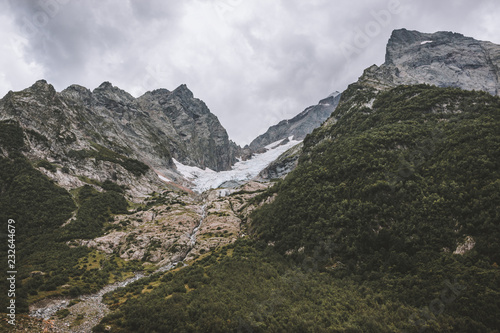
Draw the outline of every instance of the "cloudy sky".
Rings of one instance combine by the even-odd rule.
[[[383,63],[386,43],[393,29],[404,28],[426,32],[453,31],[482,40],[487,40],[500,44],[500,7],[497,0],[334,0],[41,0],[0,0],[0,96],[11,90],[22,90],[43,77],[59,91],[74,83],[93,89],[106,80],[136,96],[160,87],[172,90],[185,82],[195,95],[203,100],[226,128],[231,138],[240,144],[245,144],[280,120],[290,118],[337,90],[341,91],[358,78],[367,66]]]

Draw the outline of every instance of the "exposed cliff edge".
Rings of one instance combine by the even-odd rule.
[[[489,42],[476,40],[458,33],[448,32],[424,33],[404,29],[394,30],[387,44],[385,62],[380,66],[374,65],[367,69],[359,81],[376,88],[391,87],[403,84],[407,85],[425,83],[442,87],[455,87],[467,90],[482,90],[494,95],[498,95],[500,86],[500,46]]]

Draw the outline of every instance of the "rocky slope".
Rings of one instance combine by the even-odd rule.
[[[246,232],[248,215],[264,202],[251,202],[253,198],[269,187],[271,183],[250,182],[239,188],[229,192],[225,190],[210,190],[201,197],[196,197],[178,192],[166,191],[147,198],[132,214],[115,216],[112,224],[117,227],[103,236],[92,240],[71,241],[72,246],[86,246],[96,250],[104,256],[117,255],[126,260],[138,260],[153,268],[156,273],[164,272],[191,262],[236,241],[237,238],[244,236]],[[81,296],[70,302],[70,298],[64,297],[45,299],[30,306],[31,320],[22,326],[41,326],[49,332],[88,332],[109,312],[109,308],[101,302],[103,295],[130,283],[147,277],[150,273],[142,272],[126,279],[107,286],[94,294]],[[57,316],[56,312],[65,309],[70,310],[65,317]]]
[[[303,140],[307,134],[311,133],[316,128],[322,124],[331,114],[335,109],[339,102],[341,94],[336,91],[326,98],[320,101],[317,105],[309,107],[293,118],[288,120],[284,120],[275,125],[271,126],[265,133],[259,136],[250,143],[248,147],[253,152],[258,151],[264,147],[274,142],[288,138],[292,135],[294,140]]]
[[[169,147],[172,157],[184,164],[203,168],[207,167],[215,171],[228,170],[235,163],[239,148],[236,144],[228,139],[227,133],[216,116],[212,114],[204,102],[193,97],[193,93],[184,84],[170,92],[164,88],[148,92],[137,99],[141,108],[148,111],[154,123],[161,124],[161,128],[169,138]]]
[[[387,46],[385,61],[380,67],[374,65],[366,70],[360,81],[368,85],[379,88],[392,87],[403,84],[416,84],[425,83],[442,87],[456,87],[466,90],[482,90],[494,95],[498,95],[500,86],[500,46],[489,42],[479,41],[461,34],[449,32],[423,33],[402,29],[393,31]]]

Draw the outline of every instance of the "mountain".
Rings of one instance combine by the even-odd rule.
[[[227,133],[218,120],[201,100],[195,98],[190,90],[183,84],[171,92],[165,89],[154,90],[136,98],[106,81],[93,91],[75,84],[57,93],[52,85],[41,79],[31,87],[19,92],[9,92],[0,102],[0,120],[12,119],[19,122],[28,135],[29,147],[26,155],[33,161],[44,160],[58,167],[54,172],[46,171],[63,186],[75,188],[85,183],[84,177],[102,182],[109,178],[129,187],[132,192],[145,194],[162,185],[156,174],[161,174],[165,177],[180,181],[181,177],[176,173],[173,158],[185,164],[219,171],[230,169],[235,162],[239,147],[229,140]]]
[[[249,144],[250,151],[258,151],[264,147],[274,142],[288,138],[292,136],[294,140],[303,140],[307,134],[311,133],[316,128],[321,125],[321,123],[327,119],[335,109],[339,102],[341,94],[337,92],[334,92],[326,98],[320,101],[317,105],[309,107],[293,118],[288,120],[281,121],[276,125],[271,126],[264,134],[260,135]]]
[[[148,92],[137,99],[140,106],[149,112],[153,121],[162,129],[170,140],[169,148],[173,158],[184,164],[204,168],[209,168],[216,171],[229,170],[236,161],[235,157],[238,153],[239,147],[233,142],[229,140],[227,133],[216,116],[212,114],[204,102],[193,97],[193,93],[184,84],[170,92],[165,89],[161,89]]]
[[[496,332],[500,326],[500,214],[500,97],[490,88],[496,85],[490,74],[496,71],[495,45],[469,39],[470,44],[487,48],[491,64],[480,63],[475,69],[465,65],[486,57],[484,49],[465,50],[464,36],[448,33],[424,34],[397,29],[389,42],[386,63],[367,69],[358,81],[348,86],[328,119],[261,172],[261,178],[287,177],[264,183],[251,181],[234,189],[211,189],[199,195],[155,183],[160,168],[174,177],[175,166],[195,183],[220,185],[219,174],[179,163],[218,163],[217,155],[230,157],[238,149],[217,128],[202,104],[183,86],[173,91],[157,90],[135,99],[107,82],[92,92],[76,85],[58,93],[44,81],[22,92],[10,93],[0,102],[0,206],[0,220],[15,219],[19,273],[16,300],[20,312],[31,310],[31,315],[51,319],[55,329],[100,332],[422,332]],[[241,161],[223,175],[228,184],[250,171],[254,172],[293,143],[287,137],[278,139],[257,160]],[[206,145],[207,155],[196,148],[202,144],[195,131],[199,127],[214,143],[226,145],[225,153]],[[448,58],[436,56],[453,49],[453,64],[465,67],[451,76]],[[126,187],[149,189],[146,199],[135,200]],[[57,176],[76,183],[63,189],[50,179]],[[39,327],[41,322],[30,320],[25,327]],[[0,300],[5,309],[9,301],[5,292]],[[164,160],[154,156],[165,146]],[[4,275],[0,286],[9,288]],[[432,60],[430,66],[422,62],[427,57]],[[435,52],[427,49],[435,42]],[[3,319],[0,328],[9,327]],[[7,252],[7,241],[1,250]]]
[[[180,271],[153,277],[146,282],[132,285],[107,297],[106,303],[115,310],[96,327],[96,332],[104,332],[107,326],[116,331],[160,331],[174,328],[180,331],[322,332],[495,332],[499,328],[500,294],[499,246],[500,228],[498,209],[500,205],[500,99],[497,95],[495,76],[498,60],[494,56],[497,46],[450,33],[424,34],[397,29],[389,40],[387,61],[379,67],[371,67],[343,92],[338,106],[329,118],[304,139],[297,167],[273,186],[252,199],[258,206],[242,226],[246,236]],[[468,42],[473,51],[464,47]]]
[[[365,70],[358,82],[365,89],[385,90],[400,85],[409,85],[425,83],[435,85],[439,87],[456,87],[467,90],[479,90],[486,91],[493,95],[498,95],[500,84],[500,46],[490,42],[478,41],[474,39],[457,33],[447,32],[425,33],[403,29],[394,30],[388,42],[384,64],[380,66],[374,65]],[[292,119],[282,121],[276,125],[270,127],[267,132],[259,136],[250,143],[249,147],[251,151],[256,151],[269,144],[286,138],[292,135],[299,141],[329,118],[329,123],[335,122],[342,115],[337,113],[337,117],[329,117],[335,110],[343,94],[334,93],[314,106],[308,108]],[[282,177],[294,168],[300,155],[295,148],[263,170],[261,177],[265,179]]]
[[[480,41],[457,33],[449,32],[423,33],[401,29],[393,32],[388,42],[384,64],[380,66],[373,65],[365,71],[361,79],[365,84],[376,87],[392,87],[403,84],[414,84],[425,83],[435,85],[439,87],[456,87],[467,90],[482,90],[494,95],[498,95],[500,86],[500,46],[490,42]]]
[[[500,324],[497,314],[500,309],[499,225],[500,115],[500,99],[485,92],[475,92],[424,85],[408,86],[404,85],[378,93],[370,107],[355,111],[365,92],[356,85],[345,93],[352,98],[340,103],[337,111],[347,114],[327,128],[315,131],[304,142],[306,154],[301,155],[297,168],[271,188],[255,197],[253,201],[262,204],[243,226],[246,236],[179,271],[154,276],[106,296],[105,301],[114,311],[103,319],[94,331],[104,333],[107,327],[120,332],[165,331],[174,328],[179,331],[326,332],[494,332]]]
[[[149,173],[158,178],[147,166],[96,144],[88,151],[76,151],[56,162],[28,158],[50,149],[50,141],[37,132],[21,127],[18,120],[0,120],[0,219],[6,225],[15,223],[15,232],[1,247],[2,251],[12,250],[15,244],[16,261],[10,265],[16,268],[16,328],[29,327],[28,331],[44,331],[40,320],[30,320],[24,313],[29,312],[31,316],[46,319],[60,310],[68,314],[68,298],[76,299],[81,294],[94,294],[73,307],[67,323],[60,323],[66,332],[69,325],[76,331],[90,332],[106,312],[108,308],[98,300],[104,293],[143,277],[155,270],[170,269],[178,263],[195,259],[215,248],[232,243],[239,237],[241,221],[256,206],[248,201],[270,185],[250,182],[239,189],[241,193],[226,197],[220,190],[208,190],[202,196],[165,182],[155,186],[146,194],[131,190],[131,186],[145,186]],[[101,180],[78,174],[72,176],[78,181],[63,188],[58,183],[63,174],[86,171],[84,166],[94,170],[94,175],[116,170],[118,178]],[[9,290],[6,272],[0,274],[0,289]],[[6,293],[1,293],[0,302],[5,309],[10,303]],[[0,331],[12,331],[6,320],[0,320]],[[128,185],[121,184],[120,177],[127,175],[134,180]],[[82,161],[74,163],[72,155],[83,155]],[[62,170],[60,163],[70,165],[72,170]],[[4,231],[0,236],[7,240],[7,235]]]

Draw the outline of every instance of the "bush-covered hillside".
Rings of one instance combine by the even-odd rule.
[[[500,99],[486,93],[439,88],[424,85],[399,87],[379,94],[356,85],[351,85],[333,116],[338,122],[331,121],[306,138],[303,155],[296,170],[259,198],[276,195],[274,200],[253,213],[251,228],[255,242],[237,242],[232,249],[211,256],[194,266],[154,277],[151,281],[132,285],[109,296],[108,301],[115,310],[94,331],[101,331],[109,324],[117,332],[372,332],[498,332],[500,325],[500,242]]]
[[[119,271],[115,258],[109,258],[93,265],[100,269],[91,269],[91,264],[87,265],[91,252],[87,247],[69,247],[65,241],[80,238],[92,238],[102,234],[104,224],[115,213],[127,213],[127,202],[116,186],[102,185],[110,190],[100,193],[88,186],[79,189],[76,204],[70,193],[58,186],[51,180],[33,167],[29,160],[23,156],[22,151],[27,149],[24,143],[24,132],[16,122],[2,121],[0,127],[0,219],[2,228],[3,240],[1,247],[3,267],[7,267],[7,224],[9,219],[15,220],[15,267],[18,272],[16,282],[16,312],[20,313],[28,311],[28,302],[49,296],[66,295],[76,296],[82,293],[87,293],[97,290],[109,282],[112,273]],[[1,292],[0,297],[0,304],[4,310],[8,301],[7,292]],[[0,285],[2,290],[8,291],[4,269]],[[70,219],[76,210],[75,218],[67,225],[60,227]]]
[[[500,232],[500,99],[483,92],[468,92],[456,89],[445,89],[422,85],[418,86],[402,86],[381,94],[373,101],[373,106],[347,113],[333,126],[317,130],[304,144],[309,155],[303,157],[298,168],[275,189],[278,193],[277,199],[254,214],[254,227],[257,235],[266,241],[275,241],[277,250],[283,253],[304,247],[306,255],[313,250],[318,241],[327,240],[335,244],[334,259],[355,267],[378,263],[377,256],[394,253],[404,261],[417,253],[430,252],[453,252],[467,236],[472,236],[476,244],[473,252],[492,264],[500,262],[500,244],[496,240]]]

